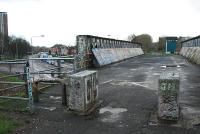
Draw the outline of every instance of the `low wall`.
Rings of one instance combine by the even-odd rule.
[[[185,57],[189,59],[188,60],[197,64],[200,64],[200,47],[182,47],[180,52],[180,56],[181,55]]]
[[[93,48],[92,51],[96,59],[97,63],[98,66],[102,66],[117,62],[119,61],[133,57],[144,54],[143,50],[140,48],[102,48],[104,49],[100,48]]]

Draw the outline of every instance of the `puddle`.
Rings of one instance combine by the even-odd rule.
[[[161,75],[159,73],[155,73],[152,75],[159,76]]]
[[[41,109],[52,111],[56,110],[56,107],[38,107]]]
[[[179,65],[163,65],[159,67],[161,67],[161,68],[174,67],[181,68],[181,66]]]
[[[62,98],[59,96],[50,96],[50,99],[57,100]]]
[[[101,121],[105,122],[109,122],[112,123],[117,121],[120,120],[123,112],[127,112],[127,109],[125,108],[115,108],[109,107],[105,107],[100,109],[100,114],[102,114],[103,115]]]
[[[132,71],[139,70],[137,69],[129,69]]]
[[[165,66],[161,66],[159,67],[166,68],[166,66]]]

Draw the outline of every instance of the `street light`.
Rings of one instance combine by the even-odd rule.
[[[32,56],[33,54],[33,47],[32,38],[37,37],[46,37],[43,35],[39,35],[37,36],[31,36],[31,42],[32,52]]]

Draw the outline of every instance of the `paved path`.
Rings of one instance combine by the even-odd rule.
[[[32,122],[26,127],[17,133],[38,134],[93,134],[167,134],[200,134],[200,102],[200,83],[199,85],[200,77],[200,67],[189,63],[183,58],[179,56],[173,56],[145,55],[143,56],[137,57],[99,69],[99,99],[104,101],[99,114],[92,116],[86,117],[73,115],[65,113],[61,103],[61,90],[59,86],[56,86],[45,92],[41,96],[42,101],[38,105],[40,109],[32,118]],[[160,73],[167,70],[175,70],[179,72],[181,77],[181,92],[180,97],[182,118],[178,125],[162,125],[152,121],[152,113],[155,113],[157,108],[157,94],[158,80]]]

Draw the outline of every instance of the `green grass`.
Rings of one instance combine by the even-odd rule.
[[[20,122],[10,118],[9,116],[8,118],[8,115],[0,113],[0,134],[5,134],[12,133],[15,129],[21,125]]]
[[[4,79],[0,79],[2,80],[12,82],[23,82],[23,80],[15,76],[11,77],[9,77]],[[5,73],[0,72],[0,77],[2,77],[8,75],[10,75]]]
[[[27,105],[28,107],[28,102],[24,100],[18,100],[4,99],[0,99],[0,111],[1,109],[3,110],[10,111],[10,112],[14,111],[23,112],[28,112]]]
[[[27,96],[25,91],[19,91],[19,92],[15,94],[15,96],[27,98],[29,96]]]
[[[1,99],[0,100],[0,109],[3,109],[9,111],[19,111],[23,112],[26,111],[26,106],[27,108],[28,103],[27,101],[19,100],[2,99]],[[2,79],[2,81],[15,82],[22,82],[24,81],[17,77],[7,77],[9,78]],[[23,97],[27,98],[27,96],[24,90],[21,90],[16,93],[9,95],[12,96],[19,97]],[[10,75],[5,73],[0,72],[0,77],[2,77],[8,75]],[[8,85],[12,87],[14,85]],[[5,87],[0,87],[3,88]]]
[[[27,108],[26,110],[27,105],[27,101],[17,100],[4,99],[0,99],[0,134],[6,134],[13,133],[16,129],[22,125],[22,121],[16,120],[17,119],[13,119],[9,116],[9,112],[17,111],[22,112],[27,112]],[[17,82],[22,82],[24,81],[17,77],[7,77],[9,78],[1,79],[0,81]],[[15,96],[23,97],[26,96],[25,91],[19,91]],[[8,75],[10,75],[5,73],[0,72],[0,77],[2,77]],[[6,111],[8,112],[1,112],[1,110]]]

